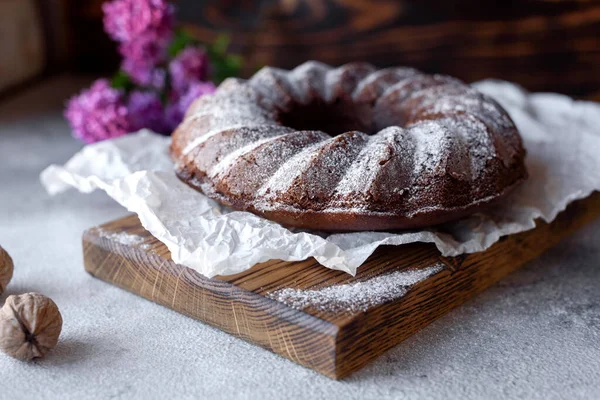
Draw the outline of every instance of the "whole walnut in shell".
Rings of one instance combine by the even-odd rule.
[[[2,294],[6,288],[6,287],[11,279],[13,274],[13,263],[12,259],[8,253],[0,246],[0,294]]]
[[[12,295],[8,297],[4,305],[0,310],[0,350],[17,359],[28,360],[45,356],[47,352],[56,346],[62,327],[62,317],[56,304],[49,297],[36,293],[29,293],[21,295]]]

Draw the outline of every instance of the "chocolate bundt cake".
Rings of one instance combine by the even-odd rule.
[[[526,178],[525,153],[518,131],[507,113],[493,100],[455,78],[439,75],[428,75],[410,68],[390,68],[378,70],[366,63],[354,63],[335,68],[316,62],[308,62],[290,71],[267,67],[260,70],[250,80],[229,79],[223,82],[214,94],[199,98],[190,107],[184,120],[173,135],[171,153],[180,179],[212,198],[235,209],[249,211],[288,226],[334,231],[403,229],[427,226],[449,221],[480,210],[503,196]]]

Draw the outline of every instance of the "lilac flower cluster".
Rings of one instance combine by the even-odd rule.
[[[144,128],[148,128],[158,133],[166,134],[171,132],[171,125],[166,122],[165,115],[165,110],[159,98],[155,93],[146,91],[132,91],[129,96],[127,105],[130,115],[130,131],[137,131]],[[182,121],[180,119],[178,123]]]
[[[74,136],[87,143],[93,143],[99,141],[118,137],[143,128],[148,128],[156,132],[165,134],[171,131],[172,127],[165,118],[165,113],[162,103],[155,93],[150,92],[136,91],[131,92],[127,98],[122,91],[112,88],[107,80],[99,79],[91,87],[69,100],[65,112],[65,116],[69,121],[72,127]]]
[[[178,54],[171,62],[169,66],[169,72],[173,89],[178,93],[183,94],[189,89],[190,85],[199,81],[203,81],[208,78],[209,70],[209,66],[208,57],[206,53],[203,49],[195,47],[187,47]]]
[[[164,0],[114,0],[103,5],[105,30],[114,40],[120,43],[119,50],[124,59],[122,65],[123,70],[127,72],[137,84],[162,88],[165,79],[156,78],[162,74],[154,71],[157,65],[165,60],[168,46],[173,36],[174,12],[174,7]]]
[[[87,143],[91,143],[103,140],[121,136],[129,132],[130,128],[129,117],[129,112],[124,102],[124,97],[121,91],[111,88],[107,80],[101,79],[93,84],[91,88],[83,91],[80,95],[73,98],[69,101],[65,112],[65,116],[69,121],[71,125],[75,136]]]
[[[121,42],[130,42],[144,36],[151,36],[157,38],[163,42],[168,43],[172,34],[172,29],[174,21],[174,10],[173,6],[163,0],[148,0],[144,1],[136,0],[114,0],[114,1],[103,4],[104,20],[105,31],[116,41]]]
[[[213,83],[209,81],[205,81],[208,75],[209,64],[207,56],[203,49],[194,47],[187,47],[178,54],[169,64],[169,73],[172,89],[171,96],[173,100],[167,108],[167,114],[166,118],[169,125],[174,129],[182,120],[187,109],[195,99],[204,95],[214,93],[215,87]]]
[[[173,131],[183,119],[187,110],[194,100],[206,94],[212,94],[215,90],[215,85],[211,82],[193,82],[188,88],[184,94],[179,97],[166,108],[166,120],[167,124]]]
[[[107,80],[101,79],[95,82],[91,88],[83,91],[68,102],[65,114],[73,129],[74,135],[87,143],[113,138],[145,128],[164,134],[172,132],[182,120],[188,107],[197,98],[215,91],[215,85],[208,80],[210,69],[209,58],[203,48],[189,46],[183,49],[169,63],[167,50],[173,37],[174,9],[166,0],[114,0],[103,4],[105,31],[115,40],[119,42],[119,50],[123,58],[121,68],[137,87],[129,92],[111,87]]]

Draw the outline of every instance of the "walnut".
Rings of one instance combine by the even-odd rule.
[[[57,306],[49,297],[36,293],[29,293],[21,295],[12,295],[8,297],[4,305],[0,310],[0,350],[17,359],[28,360],[45,356],[47,352],[56,346],[62,327],[62,318]]]
[[[0,246],[0,294],[2,294],[12,277],[13,273],[13,263],[12,259],[8,253]]]

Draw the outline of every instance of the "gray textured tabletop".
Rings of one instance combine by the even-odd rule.
[[[126,211],[102,193],[84,195],[74,192],[50,198],[39,183],[38,174],[48,163],[64,163],[81,145],[72,138],[60,112],[65,98],[86,82],[64,77],[53,79],[0,104],[0,244],[8,250],[15,262],[14,278],[0,299],[2,303],[8,294],[37,291],[54,298],[64,316],[63,332],[57,348],[44,360],[25,364],[0,354],[1,398],[225,398],[320,398],[335,399],[374,398],[487,398],[516,398],[541,399],[564,398],[600,398],[600,220],[596,221],[525,267],[426,328],[351,377],[336,382],[257,347],[95,279],[83,271],[80,233],[88,228],[125,215]]]

